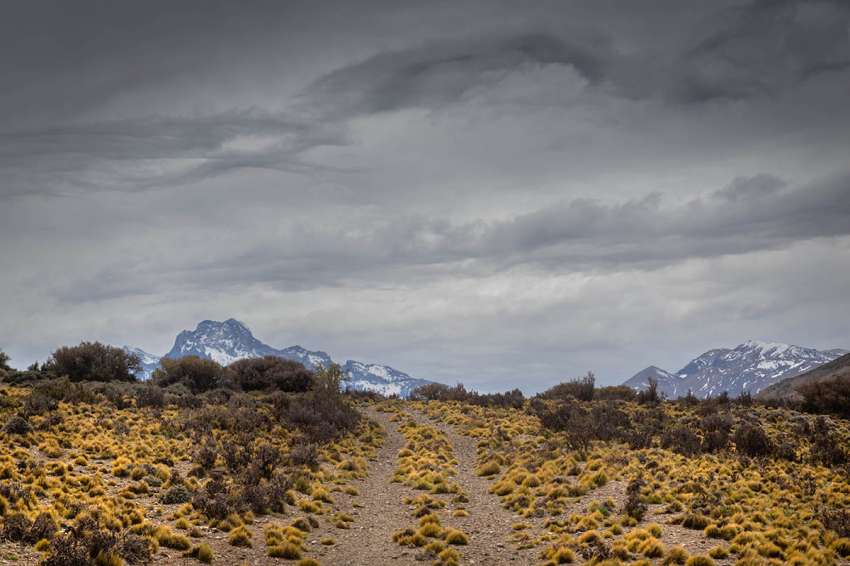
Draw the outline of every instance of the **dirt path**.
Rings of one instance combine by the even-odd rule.
[[[397,454],[405,442],[396,423],[391,421],[388,414],[368,409],[364,413],[382,426],[386,433],[385,441],[374,460],[370,461],[368,478],[354,484],[362,495],[354,499],[364,506],[352,508],[351,514],[356,518],[350,530],[333,530],[326,534],[335,538],[336,545],[316,548],[310,555],[316,557],[323,565],[334,566],[350,565],[354,566],[419,565],[424,563],[417,559],[418,550],[401,547],[392,540],[393,533],[411,523],[410,508],[402,503],[405,497],[420,493],[406,486],[391,481],[397,464]],[[469,517],[453,517],[447,522],[469,534],[469,544],[458,548],[461,554],[461,564],[480,565],[521,565],[538,563],[535,550],[516,550],[509,542],[513,523],[523,522],[520,518],[501,506],[497,497],[489,493],[489,481],[474,474],[476,457],[475,440],[457,433],[446,425],[429,419],[423,414],[411,411],[405,412],[420,423],[437,427],[446,434],[453,446],[454,455],[458,461],[458,475],[452,479],[462,487],[470,501],[462,506],[469,512]],[[309,538],[317,538],[325,534],[316,532]],[[451,511],[454,506],[450,504],[446,510]]]
[[[469,517],[452,519],[452,523],[470,536],[469,546],[462,548],[463,564],[499,565],[536,564],[540,562],[537,556],[539,550],[533,549],[517,550],[509,541],[513,532],[513,524],[528,522],[502,506],[498,497],[489,492],[490,481],[475,474],[476,464],[476,439],[457,433],[450,425],[431,419],[422,413],[414,411],[408,412],[417,422],[434,426],[443,432],[452,444],[455,457],[458,461],[458,475],[455,479],[469,497],[469,502],[463,506],[470,513]]]
[[[386,437],[374,460],[370,461],[368,478],[353,484],[361,493],[355,500],[364,506],[353,508],[351,512],[355,519],[350,530],[335,530],[326,533],[337,541],[333,546],[321,547],[313,554],[326,566],[349,566],[422,565],[414,557],[415,551],[400,546],[392,540],[393,533],[410,522],[408,508],[402,502],[405,497],[411,494],[410,488],[391,481],[395,470],[397,453],[404,446],[404,438],[399,432],[396,423],[390,421],[388,414],[368,409],[364,413],[386,431]]]

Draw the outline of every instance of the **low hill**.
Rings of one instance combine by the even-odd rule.
[[[783,380],[768,387],[759,393],[755,398],[766,400],[776,399],[799,400],[803,399],[796,390],[803,385],[828,381],[836,378],[850,381],[850,354],[847,354],[800,375]]]

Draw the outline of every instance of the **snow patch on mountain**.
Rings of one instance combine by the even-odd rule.
[[[138,380],[146,380],[150,379],[155,369],[159,367],[160,361],[160,357],[149,353],[139,348],[135,348],[128,346],[124,346],[123,349],[128,354],[136,355],[140,360],[142,368],[134,374]]]
[[[678,389],[679,377],[656,366],[649,366],[633,376],[623,384],[637,390],[642,390],[648,388],[650,379],[654,379],[658,385],[660,391],[667,391],[676,392]]]
[[[795,376],[836,359],[845,351],[840,349],[820,350],[782,343],[750,340],[732,348],[711,349],[690,362],[674,375],[653,366],[643,370],[628,380],[623,384],[638,390],[646,388],[650,376],[656,379],[660,391],[670,398],[685,396],[689,390],[699,398],[713,397],[726,392],[735,398],[745,392],[754,394],[780,380]]]
[[[407,374],[385,365],[375,364],[366,364],[349,359],[341,368],[349,385],[358,390],[379,392],[384,395],[397,395],[406,399],[415,388],[431,382],[425,380],[414,378]]]
[[[172,359],[190,356],[213,360],[222,365],[226,365],[242,359],[269,356],[279,357],[299,362],[309,369],[316,370],[322,367],[328,367],[335,362],[326,352],[308,350],[299,345],[277,349],[256,339],[246,325],[234,319],[229,319],[222,322],[209,320],[201,321],[194,331],[186,330],[179,333],[172,348],[164,357]],[[343,386],[354,390],[375,392],[387,396],[396,395],[407,398],[411,391],[417,387],[432,382],[414,377],[386,365],[364,363],[349,359],[341,367],[345,380]],[[159,365],[160,358],[137,349],[125,347],[126,351],[142,352],[148,361],[144,370],[136,376],[141,379],[148,379]]]

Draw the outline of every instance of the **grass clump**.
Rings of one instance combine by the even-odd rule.
[[[193,558],[194,558],[203,563],[207,563],[208,564],[212,562],[214,557],[214,554],[211,547],[207,543],[202,543],[192,548],[190,552],[186,555]]]
[[[461,531],[457,529],[451,528],[447,528],[445,532],[445,539],[446,543],[453,545],[467,545],[469,541],[467,535]]]
[[[274,546],[269,546],[267,552],[269,557],[282,558],[290,560],[301,559],[301,550],[299,546],[291,542],[286,541]]]
[[[252,547],[251,537],[252,538],[250,531],[241,526],[231,530],[228,539],[228,543],[233,546],[242,547]]]

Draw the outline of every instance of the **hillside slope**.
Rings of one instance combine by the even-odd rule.
[[[850,354],[846,354],[837,359],[797,376],[785,379],[768,387],[759,393],[756,398],[766,400],[776,399],[801,400],[801,396],[796,391],[799,387],[807,384],[828,381],[836,378],[850,380]]]

